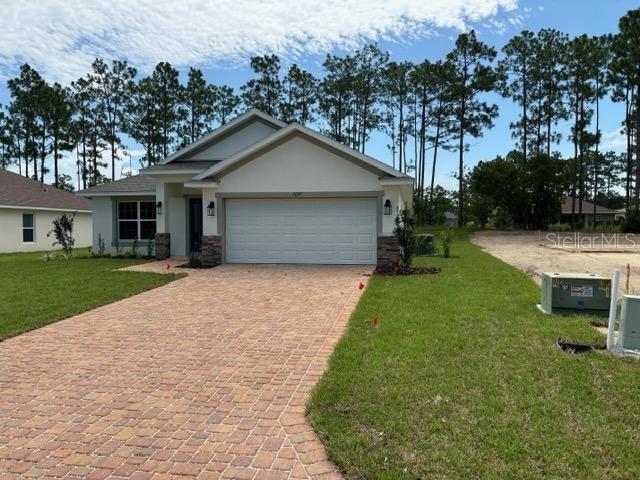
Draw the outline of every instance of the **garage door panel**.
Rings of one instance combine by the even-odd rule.
[[[227,261],[231,263],[315,263],[370,264],[375,263],[376,215],[376,203],[374,198],[352,199],[319,198],[315,199],[229,199],[226,204],[227,228],[226,243]]]

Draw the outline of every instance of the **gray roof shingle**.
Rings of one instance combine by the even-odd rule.
[[[79,197],[70,192],[53,187],[34,180],[6,170],[0,169],[0,205],[47,208],[63,210],[91,210],[91,202],[85,198]]]
[[[91,187],[90,187],[77,193],[84,196],[91,196],[92,193],[108,194],[109,193],[142,193],[155,192],[155,180],[150,176],[141,174],[123,178],[118,180]]]
[[[158,164],[147,167],[141,170],[142,173],[147,172],[160,171],[175,170],[177,173],[181,170],[199,170],[203,171],[208,168],[220,162],[222,160],[198,160],[196,161],[175,161],[164,164]]]

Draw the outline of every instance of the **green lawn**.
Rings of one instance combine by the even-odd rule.
[[[526,275],[487,254],[463,239],[454,243],[455,259],[417,259],[416,264],[443,267],[439,275],[404,277],[373,277],[332,357],[329,368],[314,391],[308,406],[308,416],[331,456],[352,479],[472,479],[560,479],[640,479],[640,362],[603,353],[568,355],[552,345],[558,336],[586,342],[604,341],[585,318],[549,316],[537,312],[540,290]],[[380,316],[379,329],[373,330],[369,323],[372,316]]]
[[[71,260],[58,259],[46,262],[41,260],[43,253],[0,254],[0,341],[7,338],[82,312],[141,292],[167,283],[175,279],[178,275],[113,271],[117,269],[143,262],[135,259],[85,258],[75,258]]]

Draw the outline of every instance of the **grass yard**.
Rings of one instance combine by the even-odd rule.
[[[42,253],[0,254],[0,341],[7,338],[48,324],[167,283],[175,279],[179,275],[132,272],[120,272],[113,270],[143,262],[139,259],[77,258],[70,260],[58,259],[46,262],[41,260]]]
[[[404,277],[373,277],[331,359],[330,366],[311,396],[307,414],[334,461],[353,479],[541,479],[631,479],[640,478],[640,361],[597,353],[570,356],[552,345],[558,336],[586,342],[604,341],[585,318],[546,316],[536,310],[541,290],[523,273],[478,249],[464,238],[454,243],[453,253],[461,258],[418,259],[415,264],[439,266],[444,270],[439,275]],[[377,331],[370,328],[370,319],[374,316],[381,318]]]

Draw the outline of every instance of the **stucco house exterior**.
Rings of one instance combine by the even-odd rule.
[[[142,248],[150,241],[154,242],[156,258],[183,257],[199,251],[203,263],[210,265],[225,263],[273,263],[368,264],[385,263],[400,251],[393,233],[395,216],[402,207],[411,204],[413,179],[382,162],[351,149],[313,130],[298,124],[286,124],[260,111],[250,110],[153,166],[141,170],[140,175],[84,190],[78,194],[92,199],[94,246],[100,235],[109,249],[130,247],[135,239]]]
[[[92,243],[91,203],[87,199],[78,197],[71,193],[0,168],[0,253],[43,251],[61,247],[53,247],[54,238],[46,236],[53,229],[52,221],[63,214],[75,214],[73,235],[76,247],[89,247]]]

